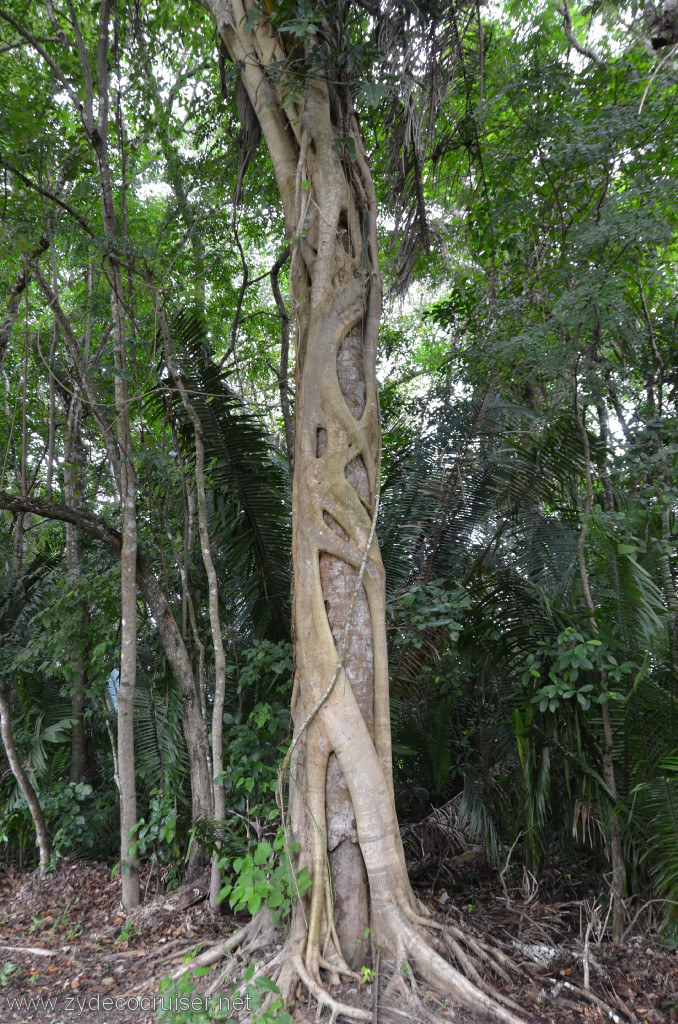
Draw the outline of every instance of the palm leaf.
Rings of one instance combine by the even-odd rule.
[[[199,313],[181,313],[175,317],[172,326],[178,368],[202,426],[208,481],[213,497],[211,535],[214,545],[213,556],[222,581],[220,595],[227,617],[243,629],[278,639],[289,636],[290,555],[291,539],[289,478],[284,457],[255,414],[232,389],[227,376],[212,360],[208,350],[206,325]],[[182,423],[186,461],[193,460],[192,427],[174,394],[175,416]]]

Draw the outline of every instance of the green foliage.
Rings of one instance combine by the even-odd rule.
[[[288,641],[273,642],[265,639],[259,641],[243,651],[239,667],[238,690],[250,700],[253,694],[255,699],[260,694],[264,695],[275,694],[279,696],[285,695],[291,689],[292,663],[292,648]],[[257,724],[260,728],[265,722],[258,720],[265,711],[258,711]]]
[[[110,800],[107,793],[94,791],[89,783],[80,782],[67,784],[62,783],[43,796],[42,803],[52,843],[53,854],[92,859],[106,859],[115,851],[115,834],[116,810],[110,806]]]
[[[205,844],[211,849],[219,849],[226,863],[248,856],[254,845],[265,841],[272,844],[277,836],[279,816],[275,793],[279,767],[289,730],[289,710],[278,703],[258,702],[246,717],[241,710],[224,714],[224,769],[221,779],[225,791],[228,827],[224,830],[211,820],[202,820],[192,824],[191,841]],[[264,687],[269,667],[276,673],[278,667],[286,681],[289,664],[286,650],[274,645],[252,650],[246,661],[250,670],[249,682]]]
[[[606,680],[621,684],[623,677],[634,673],[635,666],[630,661],[619,665],[616,659],[600,640],[586,638],[572,627],[568,627],[551,645],[543,641],[538,641],[539,655],[528,655],[522,675],[523,685],[538,686],[546,674],[550,682],[538,688],[531,698],[532,704],[539,704],[539,712],[564,710],[563,702],[575,698],[585,712],[593,702],[600,704],[605,700],[615,699],[618,695],[608,688]],[[587,681],[592,678],[597,682]]]
[[[284,1008],[282,997],[274,998],[279,991],[276,985],[263,975],[254,978],[254,964],[245,968],[242,984],[232,989],[229,994],[206,999],[196,995],[194,978],[210,972],[209,967],[185,973],[177,981],[167,978],[160,983],[159,990],[161,1001],[159,1020],[166,1024],[210,1024],[217,1021],[226,1024],[236,1024],[244,1011],[252,1014],[253,1024],[293,1024],[293,1018]],[[183,962],[190,968],[190,956]]]
[[[364,6],[285,1],[247,12],[247,31],[268,20],[292,55],[267,72],[302,103],[310,74],[327,73],[338,97],[335,124],[355,101],[376,177],[385,271],[401,289],[412,271],[418,282],[403,304],[389,303],[381,333],[384,445],[379,531],[389,597],[389,637],[397,808],[413,820],[453,799],[464,834],[483,839],[496,860],[522,829],[531,868],[593,840],[582,826],[583,807],[604,843],[611,811],[623,823],[629,890],[677,894],[676,811],[676,596],[678,432],[675,404],[677,182],[676,73],[634,42],[641,14],[598,5],[572,15],[575,35],[592,26],[599,62],[571,51],[554,10],[513,0],[464,21],[454,5],[404,4],[376,30]],[[110,289],[101,249],[112,244],[124,261],[132,412],[140,545],[178,620],[210,714],[214,685],[205,575],[192,517],[193,430],[163,363],[146,276],[172,301],[175,359],[200,419],[206,451],[209,523],[228,658],[223,782],[230,815],[224,834],[210,822],[193,823],[193,835],[221,848],[233,907],[285,909],[293,891],[277,859],[275,781],[283,743],[289,739],[291,495],[282,442],[279,311],[271,299],[269,269],[282,243],[276,181],[263,146],[255,153],[236,219],[229,204],[240,161],[233,85],[241,68],[206,63],[201,12],[166,4],[118,11],[111,75],[124,83],[108,145],[119,223],[116,240],[105,239],[96,196],[96,167],[63,83],[85,96],[78,54],[56,37],[43,6],[28,4],[21,25],[38,36],[54,64],[38,59],[5,20],[0,26],[0,124],[3,188],[0,296],[11,297],[29,256],[44,272],[53,257],[60,300],[107,414],[113,407],[117,370],[109,337]],[[119,652],[119,567],[99,541],[79,536],[79,574],[65,572],[63,525],[3,515],[0,537],[0,685],[9,692],[16,745],[45,810],[56,854],[111,857],[117,808],[110,743]],[[21,490],[24,447],[28,493],[65,500],[63,473],[74,467],[65,441],[78,375],[53,338],[64,335],[33,276],[0,350],[6,413],[0,420],[3,486]],[[190,810],[180,691],[159,645],[157,626],[140,601],[135,738],[141,817],[134,839],[139,855],[175,869],[184,848]],[[118,528],[121,512],[90,400],[83,403],[78,504]],[[31,846],[31,819],[3,760],[0,766],[0,843],[23,864]],[[75,681],[84,670],[88,782],[67,785]],[[618,800],[614,803],[601,775],[602,704],[609,701]],[[576,558],[581,526],[597,630],[592,630]],[[338,127],[334,149],[350,175],[357,155],[355,140]],[[75,2],[89,52],[97,48],[93,12]],[[63,167],[65,208],[49,200]]]
[[[218,1021],[224,1024],[235,1024],[237,1016],[232,1015],[229,1000],[223,1000],[218,997],[207,1000],[195,993],[195,983],[187,972],[175,981],[169,978],[163,979],[159,986],[160,1006],[158,1017],[163,1024],[209,1024],[213,1021]],[[183,962],[190,962],[189,958]],[[222,1006],[222,1001],[227,1005]]]
[[[264,975],[253,979],[254,967],[250,965],[245,972],[244,979],[246,983],[245,992],[249,997],[251,1005],[254,1011],[253,1024],[293,1024],[293,1017],[285,1010],[283,1001],[281,997],[275,998],[280,989]]]
[[[64,856],[96,860],[106,860],[116,854],[117,808],[105,790],[94,791],[91,785],[83,782],[67,783],[60,780],[52,783],[51,787],[40,791],[41,804],[50,837],[53,856],[57,858]],[[16,794],[5,803],[6,809],[0,821],[0,842],[6,842],[8,849],[17,849],[19,864],[23,863],[24,851],[30,847],[33,825],[27,805],[21,796]]]
[[[289,726],[289,711],[279,704],[258,703],[243,723],[240,712],[224,716],[225,744],[224,770],[222,780],[226,795],[226,807],[241,817],[233,821],[229,831],[228,844],[235,845],[243,841],[244,833],[262,833],[271,828],[271,824],[278,816],[275,794],[279,759]]]
[[[659,893],[668,899],[678,900],[678,857],[675,852],[678,839],[678,754],[664,758],[658,765],[659,777],[648,782],[640,783],[633,791],[629,825],[630,831],[638,840],[642,863],[649,867]]]
[[[251,852],[244,857],[235,858],[232,862],[226,857],[219,863],[225,871],[233,874],[235,880],[226,882],[220,893],[220,901],[228,896],[230,906],[236,913],[246,908],[252,916],[265,906],[272,910],[274,923],[289,914],[292,900],[307,889],[311,883],[305,868],[295,875],[291,864],[290,855],[299,849],[293,844],[287,845],[283,831],[279,830],[272,843],[265,841],[256,844]]]
[[[209,483],[212,491],[214,512],[209,532],[217,545],[216,570],[238,587],[238,596],[224,612],[240,619],[247,616],[259,635],[269,630],[275,640],[287,635],[289,627],[289,478],[280,453],[274,441],[231,384],[229,376],[215,364],[209,351],[206,325],[199,313],[180,313],[173,327],[180,368],[194,408],[201,421]],[[178,418],[184,421],[185,457],[190,464],[193,458],[192,430],[175,394]],[[159,391],[153,400],[160,401]]]
[[[423,585],[415,583],[399,596],[399,611],[408,621],[399,627],[403,642],[417,649],[422,648],[426,631],[437,630],[439,640],[438,651],[444,650],[445,643],[453,643],[457,640],[462,627],[456,616],[471,605],[468,596],[462,589],[449,591],[445,588],[443,580],[437,580]]]
[[[124,922],[124,923],[115,941],[118,943],[128,943],[135,940],[141,933],[139,928],[129,919]]]
[[[20,973],[20,967],[6,960],[0,969],[0,987],[5,987],[13,977]]]
[[[151,790],[147,817],[140,819],[134,827],[131,834],[135,837],[135,841],[130,848],[140,860],[147,860],[158,867],[170,865],[172,869],[168,878],[167,888],[174,888],[178,881],[178,867],[181,858],[177,838],[177,823],[178,813],[175,799],[172,795],[170,779],[165,779],[165,786]]]

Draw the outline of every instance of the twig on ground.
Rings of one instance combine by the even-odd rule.
[[[57,952],[39,947],[21,947],[13,945],[9,945],[1,944],[0,949],[18,953],[24,953],[39,956],[52,957],[57,955]]]

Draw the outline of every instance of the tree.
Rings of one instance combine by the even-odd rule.
[[[35,831],[39,854],[40,871],[43,875],[49,868],[51,857],[50,843],[44,815],[39,797],[24,768],[14,740],[11,718],[11,685],[9,669],[10,663],[9,652],[19,644],[22,621],[29,594],[36,588],[45,572],[45,566],[38,562],[21,569],[21,576],[17,578],[5,575],[3,579],[3,601],[0,612],[0,734],[12,773],[28,806]]]
[[[427,918],[410,887],[396,818],[392,778],[384,572],[375,532],[379,509],[380,431],[375,359],[382,302],[375,189],[349,80],[341,73],[341,60],[350,48],[351,6],[341,3],[304,8],[276,4],[269,16],[255,3],[205,0],[258,119],[274,167],[292,251],[290,294],[296,330],[296,388],[293,496],[294,615],[296,668],[292,710],[295,728],[290,754],[290,831],[301,850],[297,866],[308,870],[312,888],[297,901],[287,962],[278,983],[288,999],[299,977],[324,1004],[338,1008],[321,984],[321,966],[338,975],[364,959],[367,934],[374,950],[381,948],[466,1004],[508,1021],[517,1019],[456,972],[425,938]],[[368,15],[361,11],[360,26],[366,31]],[[408,17],[398,27],[407,34]]]
[[[50,287],[37,262],[49,246],[53,222],[48,222],[38,245],[24,254],[25,269],[12,289],[2,328],[10,332],[20,298],[32,277],[54,314],[55,345],[61,333],[75,383],[68,417],[66,498],[77,506],[76,496],[83,483],[75,481],[81,395],[86,397],[104,441],[122,513],[121,566],[121,655],[117,701],[117,775],[121,805],[121,849],[123,905],[130,908],[139,902],[138,876],[130,836],[137,819],[134,753],[134,698],[137,662],[137,567],[136,474],[130,412],[130,371],[136,363],[134,347],[135,310],[124,277],[133,271],[121,256],[120,241],[127,233],[125,130],[120,119],[119,75],[117,96],[112,96],[111,27],[115,33],[115,48],[119,48],[119,21],[108,0],[103,0],[93,21],[72,7],[61,21],[50,5],[45,12],[46,21],[65,53],[54,59],[31,30],[34,26],[19,22],[4,9],[0,16],[39,57],[52,82],[63,88],[84,139],[83,149],[75,146],[60,168],[55,189],[46,193],[56,203],[77,155],[87,150],[93,158],[99,195],[104,263],[103,278],[108,288],[111,318],[100,339],[100,348],[107,344],[109,333],[113,339],[113,359],[115,426],[110,421],[91,371],[98,357],[91,358],[91,267],[88,274],[88,312],[83,346],[59,300],[58,289]],[[147,576],[158,627],[184,693],[184,722],[191,773],[194,818],[198,819],[211,813],[212,806],[204,723],[190,661],[166,597],[150,572]],[[77,545],[72,527],[82,525],[77,517],[68,527],[69,570],[74,576],[77,563]],[[90,239],[98,238],[85,218],[75,217]],[[116,198],[114,162],[118,159],[122,182]],[[82,683],[75,685],[76,718],[82,702]],[[114,131],[111,124],[111,107],[116,110]],[[24,176],[29,188],[34,184]]]
[[[645,744],[646,724],[672,700],[676,633],[673,349],[675,345],[674,68],[661,54],[648,84],[647,50],[612,54],[604,31],[590,50],[586,14],[528,10],[517,2],[480,20],[477,5],[241,4],[204,0],[220,26],[220,63],[206,59],[204,11],[151,3],[126,9],[105,1],[94,11],[79,4],[33,4],[22,21],[3,10],[0,55],[4,168],[2,290],[6,297],[0,337],[8,409],[0,428],[5,451],[0,506],[12,513],[14,563],[52,540],[60,568],[43,592],[45,604],[31,619],[25,649],[11,657],[16,747],[25,750],[27,706],[60,699],[59,716],[82,717],[78,679],[86,681],[89,769],[110,798],[110,672],[118,657],[120,616],[100,595],[116,580],[124,531],[119,481],[129,465],[140,545],[125,591],[139,621],[134,740],[158,739],[144,699],[159,681],[173,736],[185,725],[195,836],[221,848],[228,871],[250,791],[232,771],[236,758],[262,757],[269,772],[285,713],[264,739],[238,723],[286,671],[250,672],[264,644],[289,638],[288,484],[283,448],[294,465],[295,736],[283,769],[290,769],[290,831],[314,885],[297,902],[291,943],[277,961],[286,996],[298,977],[336,1010],[322,983],[383,950],[476,1007],[483,1000],[430,950],[444,951],[408,883],[394,807],[420,817],[450,795],[496,859],[524,833],[524,860],[535,875],[548,857],[575,849],[572,828],[595,820],[616,861],[615,895],[637,881],[638,821],[662,821],[646,863],[670,894],[676,859],[659,869],[663,850],[674,850],[674,716],[653,725],[656,750]],[[386,228],[400,240],[391,276],[402,291],[413,269],[421,287],[379,327]],[[188,828],[181,740],[171,778]],[[391,781],[387,641],[398,748]],[[296,328],[296,389],[286,380],[289,320]],[[147,758],[131,769],[129,716],[122,771],[148,782]],[[388,393],[376,388],[377,328]],[[78,622],[77,600],[99,611],[98,622]],[[101,105],[105,138],[93,137],[90,112]],[[281,240],[273,165],[288,237]],[[392,613],[384,631],[385,576]],[[56,807],[48,792],[45,807],[50,830]],[[272,158],[255,149],[263,129]],[[58,770],[69,761],[61,734]],[[219,769],[223,725],[225,779]]]

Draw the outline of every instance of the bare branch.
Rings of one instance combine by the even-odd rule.
[[[31,262],[31,266],[35,280],[59,324],[69,356],[75,368],[103,437],[113,472],[119,485],[120,449],[96,389],[88,373],[88,368],[84,357],[71,326],[56,296],[35,262]]]
[[[69,0],[68,7],[71,22],[74,31],[77,49],[83,73],[86,100],[82,118],[87,131],[91,136],[94,126],[93,101],[93,88],[91,72],[85,44],[73,4]]]
[[[67,212],[75,219],[91,238],[96,238],[96,234],[83,217],[70,204],[59,198],[58,194],[45,189],[29,178],[20,171],[13,165],[8,162],[4,156],[0,153],[0,166],[2,166],[21,181],[29,188],[54,203]]]
[[[0,365],[3,360],[16,318],[21,296],[30,281],[30,262],[24,261],[24,265],[15,282],[9,294],[5,311],[0,321]],[[59,205],[64,205],[58,198],[65,185],[68,170],[78,151],[76,147],[67,157],[59,169],[56,180],[54,192],[46,196]],[[49,249],[51,238],[51,222],[48,216],[41,236],[34,248],[28,252],[28,261],[39,259]],[[3,160],[0,156],[0,166]]]
[[[579,43],[575,35],[568,0],[563,0],[562,6],[556,6],[556,10],[562,15],[564,24],[565,34],[570,45],[577,53],[598,64],[603,64],[602,58],[591,48]]]
[[[108,26],[110,14],[110,0],[101,0],[99,20],[99,33],[97,55],[97,80],[98,102],[98,133],[102,141],[106,138],[107,130],[109,96],[108,89]]]

